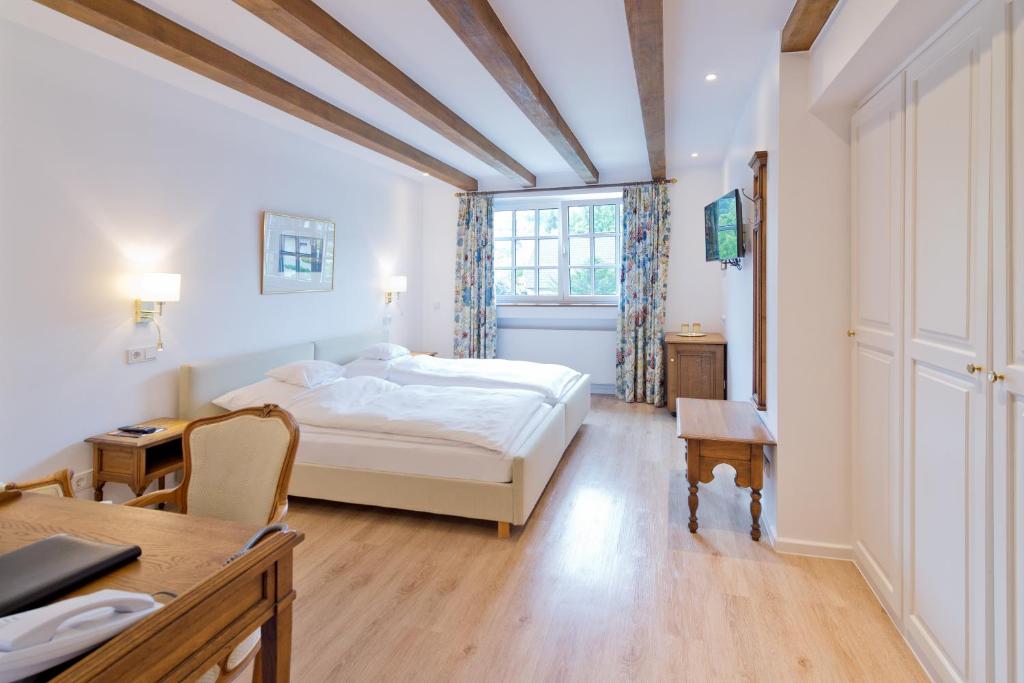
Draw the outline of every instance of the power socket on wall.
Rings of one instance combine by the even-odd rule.
[[[72,485],[72,490],[76,493],[83,491],[90,490],[92,487],[92,470],[86,470],[75,474],[71,481]]]
[[[155,360],[157,356],[157,346],[147,346],[145,347],[137,347],[128,349],[126,353],[126,359],[128,364],[135,364]]]

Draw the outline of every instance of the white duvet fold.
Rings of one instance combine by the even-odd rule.
[[[448,359],[422,355],[418,356],[406,356],[389,361],[386,379],[402,385],[417,384],[427,384],[435,386],[457,386],[489,388],[515,389],[540,392],[549,403],[558,402],[569,386],[580,377],[581,373],[562,365],[498,359]]]
[[[394,434],[413,437],[442,439],[475,445],[502,453],[508,453],[523,429],[544,403],[543,397],[536,392],[511,390],[489,390],[463,387],[453,388],[441,386],[401,386],[375,377],[358,377],[316,387],[289,404],[287,408],[299,423],[330,428]]]

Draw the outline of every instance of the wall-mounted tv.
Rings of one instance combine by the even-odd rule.
[[[742,206],[738,189],[730,192],[705,207],[705,235],[706,261],[738,262],[743,255],[742,225]]]

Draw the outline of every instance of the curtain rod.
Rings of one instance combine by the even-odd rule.
[[[511,190],[465,192],[454,193],[456,197],[484,194],[496,195],[541,192],[580,190],[610,188],[619,188],[629,186],[652,184],[673,184],[677,182],[677,178],[669,178],[650,181],[638,181],[618,183],[596,184],[576,186],[541,188],[530,188]]]

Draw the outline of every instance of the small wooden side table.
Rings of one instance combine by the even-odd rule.
[[[140,437],[115,436],[105,433],[89,437],[85,441],[93,446],[93,477],[94,499],[100,502],[103,498],[103,489],[106,482],[126,483],[137,497],[141,496],[152,481],[158,480],[160,488],[164,488],[166,475],[183,467],[183,460],[181,440],[182,434],[189,421],[172,418],[159,418],[142,423],[148,426],[164,427],[164,431]]]
[[[711,483],[714,477],[713,470],[719,464],[729,464],[736,471],[735,484],[739,487],[751,487],[750,511],[752,516],[751,537],[755,542],[760,539],[761,490],[763,486],[764,446],[777,444],[761,420],[754,406],[749,402],[678,398],[677,403],[677,437],[686,440],[686,471],[689,484],[689,529],[693,534],[697,532],[698,483]]]

